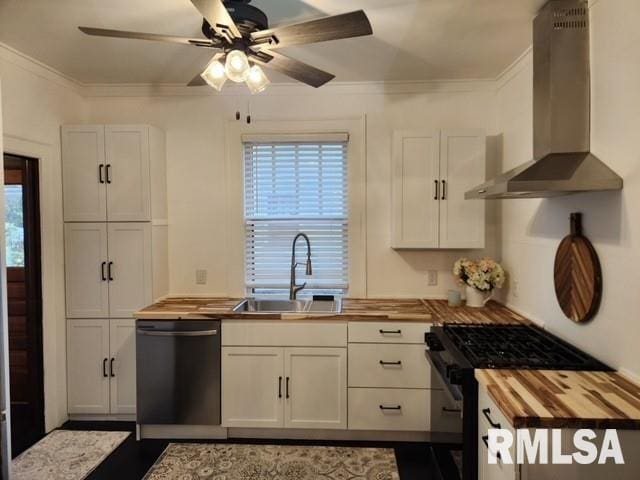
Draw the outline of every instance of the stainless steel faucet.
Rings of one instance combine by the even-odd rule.
[[[306,287],[306,281],[301,285],[296,285],[296,268],[298,265],[295,260],[295,253],[297,240],[301,237],[305,239],[307,247],[306,275],[312,275],[311,250],[310,240],[306,234],[302,233],[298,233],[295,237],[292,244],[291,267],[290,281],[289,298],[291,300],[295,300],[299,291]]]

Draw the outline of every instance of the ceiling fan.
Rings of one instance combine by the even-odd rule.
[[[251,0],[190,0],[203,17],[202,32],[205,38],[190,38],[175,36],[87,27],[77,27],[87,35],[158,41],[182,44],[218,51],[202,72],[187,85],[198,86],[207,84],[220,91],[227,79],[237,82],[245,82],[252,93],[259,93],[270,83],[261,67],[268,67],[301,82],[317,88],[333,79],[334,75],[279,53],[279,48],[368,35],[373,34],[371,25],[364,11],[360,10],[280,27],[269,28],[267,14],[250,4]]]

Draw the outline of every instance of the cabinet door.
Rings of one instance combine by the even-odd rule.
[[[485,201],[476,199],[472,200],[464,200],[465,192],[485,181],[486,173],[486,144],[485,135],[482,130],[466,129],[462,130],[443,130],[441,134],[441,142],[440,171],[441,176],[440,193],[440,248],[484,248],[485,242]]]
[[[438,248],[439,182],[439,146],[440,138],[437,130],[394,132],[393,147],[393,208],[392,247],[397,248]]]
[[[347,429],[347,354],[345,348],[286,348],[285,353],[285,427],[298,428]]]
[[[63,126],[61,132],[63,191],[64,221],[106,221],[106,183],[104,140],[104,126],[83,125],[85,126]]]
[[[75,319],[67,321],[67,356],[68,410],[69,414],[109,414],[109,380],[108,369],[109,347],[109,321],[105,319]]]
[[[109,316],[108,287],[106,271],[108,257],[107,246],[107,227],[105,223],[65,223],[65,266],[66,288],[66,309],[68,318],[104,318]]]
[[[135,414],[136,410],[136,360],[135,337],[135,319],[111,319],[110,324],[110,357],[109,364],[110,386],[110,413],[115,414]]]
[[[222,425],[226,427],[280,427],[284,426],[283,417],[284,376],[283,371],[283,349],[268,347],[223,347],[222,352]]]
[[[150,172],[149,149],[149,129],[145,126],[105,126],[105,144],[107,171],[107,217],[109,221],[150,221]]]
[[[152,273],[151,228],[150,223],[108,223],[109,258],[108,270],[109,284],[109,309],[111,318],[130,318],[134,313],[152,302]]]

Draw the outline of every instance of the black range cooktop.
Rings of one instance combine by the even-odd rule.
[[[610,368],[585,353],[545,331],[537,327],[522,325],[446,325],[442,328],[447,336],[474,368],[507,368],[532,369],[587,370],[610,370]]]

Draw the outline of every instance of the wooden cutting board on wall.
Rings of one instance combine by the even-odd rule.
[[[582,218],[581,213],[572,213],[570,217],[570,234],[561,241],[556,254],[554,268],[554,280],[556,296],[560,306],[566,316],[574,322],[585,322],[591,319],[596,314],[600,304],[602,293],[602,275],[601,268],[597,254],[592,244],[582,233]]]

